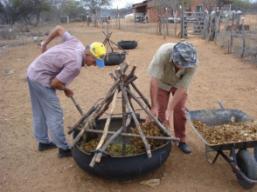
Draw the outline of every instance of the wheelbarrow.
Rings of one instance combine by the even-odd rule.
[[[200,132],[196,129],[192,122],[192,127],[197,136],[198,136],[205,145],[205,154],[207,161],[211,164],[215,164],[218,158],[218,157],[222,157],[231,167],[236,176],[239,183],[243,188],[248,189],[252,188],[257,182],[257,163],[256,161],[257,155],[254,159],[254,155],[249,152],[249,148],[254,148],[254,154],[257,154],[257,141],[253,141],[239,142],[235,143],[233,142],[224,144],[220,144],[214,145],[207,142],[203,137]],[[199,121],[205,124],[211,128],[213,126],[231,123],[232,122],[243,122],[252,120],[247,114],[239,110],[235,109],[226,109],[223,108],[221,109],[205,110],[189,111],[189,117],[191,121]]]

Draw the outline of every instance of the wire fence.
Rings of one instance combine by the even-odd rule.
[[[227,53],[231,53],[237,56],[250,61],[253,62],[257,62],[257,14],[245,14],[245,16],[240,18],[240,21],[237,17],[221,19],[219,22],[219,27],[216,32],[214,40],[217,44],[224,48],[227,52]]]
[[[210,14],[204,15],[204,25],[201,32],[197,34],[193,33],[195,30],[195,26],[194,22],[188,22],[187,27],[188,39],[193,35],[196,35],[209,41],[214,41],[226,51],[244,59],[257,63],[257,13],[246,13],[242,16],[241,14],[239,18],[236,14],[224,17],[224,14],[219,13],[214,16]],[[167,18],[161,18],[159,22],[154,23],[140,22],[135,22],[131,20],[121,19],[114,19],[107,22],[102,22],[97,25],[104,30],[110,31],[113,29],[132,32],[154,34],[166,36],[181,37],[181,23],[179,19],[168,20]]]
[[[106,30],[119,29],[119,30],[132,32],[143,33],[154,34],[168,36],[177,36],[180,31],[180,23],[170,23],[162,18],[160,22],[152,23],[134,22],[129,20],[123,19],[114,19],[107,22],[103,22],[99,24],[99,26]]]

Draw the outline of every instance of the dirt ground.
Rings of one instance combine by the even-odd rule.
[[[192,155],[184,155],[174,146],[166,163],[158,170],[142,178],[126,182],[107,181],[87,174],[77,166],[72,158],[64,159],[57,158],[57,149],[44,152],[37,152],[37,146],[32,131],[32,115],[26,79],[26,70],[31,61],[41,52],[36,44],[31,43],[23,46],[13,47],[0,53],[0,88],[1,92],[0,105],[0,192],[7,192],[42,192],[46,191],[51,192],[124,192],[134,192],[138,191],[145,192],[188,191],[192,192],[217,191],[243,191],[237,182],[235,177],[227,163],[223,159],[219,159],[215,165],[209,165],[204,156],[204,145],[192,131],[189,126],[187,130],[188,142],[193,150]],[[218,108],[217,101],[222,100],[226,108],[237,108],[243,110],[253,117],[257,118],[257,86],[257,69],[255,64],[244,63],[231,55],[225,54],[223,50],[214,44],[195,37],[189,39],[198,49],[200,66],[189,90],[188,108],[192,110],[197,109]],[[179,41],[170,37],[165,40],[160,36],[114,31],[112,40],[116,41],[124,39],[138,40],[139,45],[137,49],[129,51],[127,58],[129,64],[137,66],[136,74],[139,78],[136,82],[144,94],[149,98],[149,79],[146,69],[155,51],[164,42]],[[85,111],[99,98],[103,97],[105,93],[112,83],[108,73],[113,71],[116,67],[107,67],[103,70],[93,67],[82,70],[80,75],[69,87],[75,91],[75,97]],[[100,29],[88,28],[82,24],[73,24],[65,27],[86,44],[96,40],[101,41],[105,38]],[[67,134],[67,127],[72,125],[81,117],[70,100],[65,97],[63,93],[58,93],[65,116],[65,130]],[[141,181],[158,177],[162,183],[157,187],[152,188],[140,184]],[[249,191],[257,191],[256,187]],[[71,136],[66,136],[70,142]]]

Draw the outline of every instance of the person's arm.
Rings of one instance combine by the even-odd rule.
[[[168,121],[169,125],[170,128],[173,129],[174,122],[173,121],[174,109],[179,102],[181,98],[183,98],[185,97],[183,96],[187,94],[185,89],[183,87],[179,87],[179,89],[178,87],[174,95],[174,97],[171,93],[170,95],[168,104],[165,114],[166,121]]]
[[[150,91],[151,105],[151,109],[152,113],[156,116],[158,116],[159,105],[158,102],[158,80],[156,78],[152,77],[151,78],[150,87]]]
[[[181,98],[185,98],[183,97],[187,94],[185,89],[182,87],[178,88],[177,87],[176,93],[175,91],[174,97],[171,93],[170,96],[167,108],[168,111],[173,111],[176,106],[179,102]]]
[[[51,41],[57,37],[59,37],[63,36],[64,32],[65,34],[65,29],[61,26],[57,25],[50,33],[47,38],[46,40],[41,43],[41,49],[42,53],[46,51],[47,50],[47,46]]]
[[[73,96],[73,91],[69,89],[66,87],[65,88],[65,84],[60,81],[56,78],[54,78],[51,82],[50,84],[51,88],[57,89],[59,90],[63,90],[66,96],[69,97]]]

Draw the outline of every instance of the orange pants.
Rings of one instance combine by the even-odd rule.
[[[186,108],[185,106],[187,98],[187,94],[185,94],[180,100],[174,109],[174,128],[175,136],[181,140],[179,141],[185,142],[186,120]],[[165,120],[165,112],[167,108],[168,103],[170,94],[172,94],[174,95],[177,89],[173,87],[168,91],[158,88],[158,94],[159,112],[158,116],[162,124]]]

